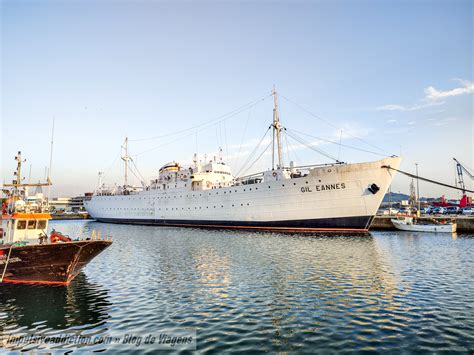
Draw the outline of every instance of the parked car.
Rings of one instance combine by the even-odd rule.
[[[462,209],[462,215],[474,215],[474,207],[469,207],[467,206]]]
[[[433,209],[432,214],[444,214],[446,210],[446,208],[442,207],[437,207]]]
[[[418,211],[417,210],[415,207],[401,207],[399,211],[399,213],[404,214],[414,214]]]
[[[383,211],[383,215],[394,215],[398,213],[400,211],[394,208],[388,208]]]
[[[447,207],[445,212],[443,213],[446,214],[457,214],[459,212],[460,208],[457,206],[450,206],[448,207]]]
[[[422,207],[421,209],[421,213],[424,214],[429,214],[431,213],[433,208],[430,206],[426,207]]]

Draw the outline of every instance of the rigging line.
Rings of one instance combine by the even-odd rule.
[[[133,169],[129,168],[130,171],[139,181],[143,181],[139,178],[141,177],[138,177],[135,173]],[[143,183],[145,183],[144,180]]]
[[[241,167],[236,175],[239,176],[242,171],[244,170],[245,166],[249,163],[260,146],[265,138],[272,127],[273,126],[269,126],[260,140],[257,145],[251,153],[247,158]]]
[[[171,144],[184,138],[194,135],[195,132],[192,132],[185,135],[172,140],[166,143],[160,144],[147,150],[141,152],[135,155],[136,156],[155,150],[161,147],[166,145]],[[217,126],[219,122],[216,122],[216,123],[206,126],[196,131],[196,133],[204,131],[208,129],[213,126],[215,126],[216,128],[216,136],[218,135],[217,133]],[[244,111],[244,110],[237,112],[233,115],[226,118],[226,120],[236,116],[240,113]]]
[[[222,133],[222,126],[221,122],[218,123],[219,131],[219,138],[220,140],[219,155],[223,147],[224,143]]]
[[[218,149],[220,145],[219,143],[218,128],[218,127],[217,123],[215,126],[216,138],[217,147]]]
[[[245,110],[254,106],[262,102],[272,95],[266,95],[264,97],[254,101],[249,102],[227,113],[197,125],[184,129],[173,132],[166,134],[153,137],[137,139],[129,139],[129,141],[141,141],[154,140],[187,132],[201,127],[212,123],[216,123],[222,120],[226,120]]]
[[[283,138],[285,140],[287,153],[288,163],[289,165],[291,160],[290,155],[288,141],[287,134],[286,136],[286,131],[284,131]]]
[[[227,122],[223,121],[224,131],[224,135],[226,150],[226,161],[228,161],[228,145],[227,138],[226,123]]]
[[[293,154],[295,157],[295,161],[299,162],[298,161],[300,162],[301,165],[303,162],[302,158],[301,160],[297,153],[297,149],[294,149],[290,148],[290,150]],[[288,142],[288,138],[286,138],[287,140]]]
[[[244,130],[239,147],[238,153],[237,155],[237,159],[235,165],[236,166],[238,166],[238,163],[240,159],[240,154],[243,142],[247,129],[248,124],[251,116],[252,109],[250,109],[248,113],[248,116],[245,125]]]
[[[305,108],[299,104],[280,94],[279,96],[282,97],[289,102],[300,108],[300,109],[308,114],[313,117],[339,130],[340,128],[319,116],[313,113]],[[362,138],[352,134],[348,132],[345,133],[348,134],[348,135],[359,140],[364,143],[373,147],[389,155],[390,155],[390,153],[386,151],[386,150],[375,145]]]
[[[270,147],[272,144],[272,142],[269,142],[269,143],[266,147],[261,153],[247,169],[241,174],[244,175],[256,164],[256,163]]]
[[[137,173],[140,175],[141,181],[145,182],[145,180],[143,176],[137,166],[134,160],[135,159],[129,159],[131,160],[134,167]]]
[[[336,158],[322,150],[315,147],[310,143],[306,141],[302,138],[292,134],[291,132],[287,132],[288,135],[295,140],[300,143],[304,145],[308,148],[326,157],[339,163],[340,161]]]
[[[437,181],[422,177],[397,169],[393,168],[388,165],[383,165],[382,168],[384,168],[396,171],[405,175],[409,177],[431,183],[450,188],[463,191],[463,189],[459,187],[443,183]],[[470,190],[464,189],[464,191],[472,193],[474,193],[474,191]]]
[[[205,127],[201,129],[194,132],[189,133],[180,137],[178,137],[172,140],[165,143],[160,144],[156,146],[141,152],[137,154],[135,154],[135,157],[149,152],[155,150],[159,148],[176,142],[185,138],[187,138],[194,135],[198,133],[206,130],[211,127]],[[216,136],[217,134],[217,124],[215,124],[216,128]]]
[[[386,157],[386,155],[376,152],[367,150],[360,148],[355,147],[340,143],[335,142],[311,135],[306,133],[291,129],[287,129],[290,131],[304,135],[316,139],[326,142],[338,145],[356,150],[381,156]]]
[[[107,176],[107,175],[110,171],[115,165],[119,158],[121,154],[121,151],[119,151],[116,157],[113,162],[109,167],[107,170],[102,176],[103,177]]]

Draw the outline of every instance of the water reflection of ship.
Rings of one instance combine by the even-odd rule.
[[[295,281],[299,281],[297,285],[302,290],[310,288],[315,291],[314,295],[330,296],[325,301],[330,302],[339,296],[349,299],[353,296],[361,297],[376,294],[390,301],[396,296],[399,291],[398,285],[400,281],[390,259],[390,255],[371,234],[355,237],[341,235],[330,238],[315,237],[306,240],[299,238],[299,243],[287,244],[283,260],[273,259],[277,266],[273,267],[272,280],[277,295],[283,293],[285,289],[295,286]],[[285,266],[288,262],[292,264],[291,268]],[[299,256],[294,259],[290,256]]]
[[[34,286],[9,284],[2,285],[0,289],[0,331],[7,329],[14,335],[16,329],[22,328],[21,332],[38,329],[42,331],[55,330],[66,330],[71,327],[78,329],[92,325],[96,327],[104,322],[110,317],[108,312],[111,305],[107,291],[99,285],[89,282],[85,274],[80,273],[72,284],[67,287],[62,287],[39,285]]]
[[[314,326],[323,332],[332,326],[327,322],[335,314],[349,322],[362,322],[367,320],[367,314],[373,314],[382,311],[392,311],[402,306],[398,300],[409,292],[410,286],[402,283],[390,254],[372,235],[354,237],[341,235],[330,238],[318,237],[304,239],[298,238],[300,243],[289,243],[282,258],[274,258],[275,265],[268,276],[273,292],[269,293],[271,321],[277,330],[272,341],[275,345],[288,347],[294,330],[288,327],[288,320],[298,318],[303,326]],[[310,298],[315,307],[309,312],[300,312],[300,302],[307,303]]]

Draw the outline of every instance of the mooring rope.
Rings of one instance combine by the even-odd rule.
[[[435,184],[454,189],[467,192],[474,193],[474,191],[472,190],[465,189],[455,186],[443,183],[415,175],[407,172],[396,169],[386,165],[383,165],[382,168],[385,168],[393,170],[408,176],[416,179],[420,179],[420,180]]]
[[[0,283],[2,283],[5,275],[6,273],[7,267],[9,263],[11,253],[13,246],[14,245],[11,245],[9,251],[7,258],[2,275],[0,281]]]

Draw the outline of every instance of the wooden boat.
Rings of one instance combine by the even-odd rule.
[[[76,277],[83,267],[87,265],[92,259],[108,247],[112,242],[108,240],[81,240],[54,244],[20,245],[12,244],[0,246],[0,272],[2,272],[0,278],[2,282],[17,283],[31,283],[50,284],[67,285]]]
[[[2,204],[2,217],[0,231],[0,282],[32,284],[30,283],[68,285],[91,260],[112,244],[111,238],[102,238],[94,232],[91,238],[83,240],[73,239],[54,230],[48,236],[47,231],[48,223],[51,218],[48,201],[43,196],[40,186],[50,186],[50,182],[43,184],[21,184],[21,152],[16,157],[18,165],[13,184],[4,184],[3,187],[11,187],[11,190],[3,189],[8,198],[6,202]],[[37,187],[36,191],[33,197],[28,192],[28,187]]]
[[[395,227],[400,230],[407,231],[432,232],[437,233],[455,233],[457,227],[456,223],[420,223],[411,216],[398,216],[397,219],[390,219]]]

